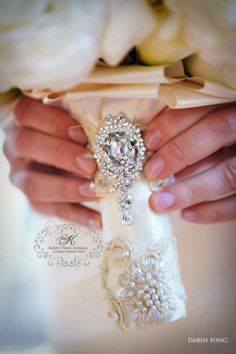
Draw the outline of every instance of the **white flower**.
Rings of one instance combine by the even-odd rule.
[[[166,0],[167,5],[172,9],[180,19],[183,26],[184,34],[189,44],[193,47],[196,54],[191,58],[187,60],[187,68],[192,75],[201,76],[205,78],[227,84],[236,88],[236,43],[235,39],[236,27],[236,0],[200,0],[196,1],[182,0]]]
[[[0,78],[0,92],[16,86],[22,89],[40,89],[47,88],[55,90],[67,89],[77,85],[87,76],[94,66],[98,58],[103,57],[108,64],[115,65],[119,63],[131,48],[141,41],[153,28],[155,24],[150,8],[145,0],[54,0],[48,1],[32,0],[0,0]]]
[[[131,48],[137,45],[141,57],[146,64],[153,65],[171,63],[194,54],[185,64],[191,74],[205,77],[235,87],[236,75],[235,65],[236,47],[235,35],[236,23],[236,0],[201,0],[197,1],[181,0],[166,0],[163,4],[156,2],[154,8],[150,5],[153,1],[143,0],[0,0],[0,91],[6,91],[13,87],[18,87],[22,89],[51,89],[56,91],[69,89],[81,83],[101,58],[110,65],[118,65]]]
[[[146,0],[110,0],[109,5],[108,18],[102,40],[101,51],[101,56],[109,65],[117,65],[121,61],[128,51],[138,44],[140,44],[151,31],[155,28],[156,24],[155,18],[152,12],[151,8]]]
[[[46,10],[49,9],[47,0],[14,0],[16,1],[10,0],[11,1],[4,0],[0,0],[0,32],[6,30],[24,23],[24,22],[37,16]]]
[[[232,87],[236,87],[236,43],[235,39],[236,27],[236,0],[199,0],[195,1],[183,0],[166,0],[163,2],[156,2],[153,7],[156,20],[156,28],[141,44],[138,48],[141,58],[146,64],[153,65],[171,63],[190,56],[185,63],[189,73],[193,76],[200,76],[206,79],[226,84]]]
[[[168,8],[165,3],[156,3],[153,7],[153,11],[155,16],[156,24],[154,31],[138,46],[138,51],[141,58],[144,62],[150,65],[161,65],[175,62],[184,58],[194,52],[191,44],[187,42],[183,32],[183,25],[181,20],[179,16]]]
[[[88,73],[95,64],[99,51],[99,42],[105,23],[105,15],[104,8],[106,4],[106,0],[93,1],[74,0],[62,1],[50,1],[51,6],[50,11],[46,11],[47,7],[39,9],[38,13],[33,6],[28,8],[29,1],[9,1],[13,4],[9,8],[10,14],[15,12],[14,7],[20,8],[20,2],[26,9],[27,19],[20,15],[18,19],[8,15],[9,20],[13,20],[17,22],[4,23],[2,17],[0,25],[0,91],[4,91],[14,86],[24,89],[37,88],[66,89],[79,83]],[[12,25],[8,31],[7,25]]]

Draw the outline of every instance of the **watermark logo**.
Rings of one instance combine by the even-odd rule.
[[[188,343],[193,344],[204,344],[208,343],[213,344],[220,344],[218,343],[224,344],[228,343],[228,338],[226,337],[188,337]]]
[[[93,259],[100,257],[103,248],[103,244],[101,234],[95,231],[91,231],[76,224],[58,223],[50,220],[36,237],[34,241],[34,249],[38,257],[46,259],[48,265],[60,267],[74,267],[89,266]]]

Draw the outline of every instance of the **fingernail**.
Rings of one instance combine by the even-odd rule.
[[[144,137],[144,141],[147,148],[152,150],[156,148],[157,148],[161,141],[161,136],[159,132],[153,129],[147,132]]]
[[[187,220],[188,221],[195,221],[197,217],[197,216],[196,212],[192,211],[183,211],[182,214],[182,218]]]
[[[96,165],[95,160],[92,154],[88,152],[87,152],[79,154],[76,158],[76,163],[79,167],[82,170],[87,173],[92,173],[95,171]]]
[[[81,184],[79,187],[79,191],[80,195],[81,195],[85,197],[96,197],[96,191],[95,193],[94,183],[92,182],[88,182]]]
[[[158,177],[164,170],[164,163],[162,159],[158,158],[154,158],[146,163],[144,170],[145,173],[149,179],[154,179]]]
[[[77,142],[81,144],[85,144],[87,141],[87,139],[84,133],[81,128],[81,126],[77,125],[75,126],[73,126],[69,127],[68,132],[69,137],[74,141]]]
[[[95,231],[100,231],[102,229],[101,222],[99,220],[95,219],[88,219],[87,224],[88,228]]]
[[[175,201],[175,197],[172,193],[168,192],[161,192],[157,194],[156,193],[155,199],[155,203],[158,209],[165,209],[170,207],[174,205]]]

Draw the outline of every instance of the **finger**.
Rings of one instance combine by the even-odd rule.
[[[175,174],[175,177],[176,181],[182,180],[190,177],[206,170],[213,167],[230,158],[236,155],[236,146],[232,146],[232,147],[223,148],[208,157],[204,159],[199,161],[192,165],[187,167],[183,170]]]
[[[145,130],[144,135],[144,141],[147,149],[152,150],[156,149],[168,141],[172,139],[178,135],[182,132],[189,128],[208,114],[219,108],[219,105],[210,105],[212,106],[207,106],[195,108],[181,109],[169,109],[162,112],[151,121]]]
[[[198,223],[212,223],[223,222],[232,220],[236,220],[236,195],[214,201],[207,202],[199,204],[183,210],[181,213],[182,218],[188,221]]]
[[[172,211],[178,209],[183,209],[189,206],[203,202],[235,191],[236,189],[236,156],[219,165],[197,175],[185,180],[185,181],[175,183],[164,188],[162,192],[158,193],[153,193],[150,198],[150,203],[153,210],[158,212],[165,211]]]
[[[87,139],[85,134],[82,128],[74,118],[70,116],[67,112],[59,108],[42,104],[40,101],[32,99],[28,97],[22,97],[17,104],[15,108],[15,115],[17,123],[21,126],[31,128],[53,136],[55,136],[66,139],[71,139],[83,145],[87,144]]]
[[[86,226],[90,229],[95,230],[101,230],[102,226],[101,218],[99,213],[91,209],[81,205],[64,203],[31,203],[32,208],[41,214],[51,216],[55,216],[64,220],[79,224]]]
[[[28,128],[20,128],[12,131],[7,135],[5,145],[6,143],[6,149],[16,158],[23,158],[32,160],[36,162],[53,166],[63,169],[70,172],[73,172],[81,176],[93,176],[96,170],[96,163],[93,155],[88,152],[88,150],[81,146],[72,142],[57,137],[47,136],[47,135]]]
[[[95,191],[93,181],[86,179],[52,175],[44,173],[36,172],[29,169],[24,169],[22,170],[13,171],[10,176],[12,183],[22,190],[24,193],[31,201],[44,203],[57,202],[77,203],[81,202],[98,200]]]
[[[148,179],[154,179],[158,178],[162,179],[177,172],[198,161],[210,155],[224,146],[232,144],[236,141],[236,107],[229,107],[217,111],[217,115],[215,112],[211,113],[205,118],[197,123],[188,130],[182,133],[172,140],[168,142],[159,149],[146,164],[144,168],[144,172]]]
[[[56,175],[60,175],[72,177],[76,177],[79,175],[78,174],[66,171],[63,170],[55,167],[43,164],[40,164],[36,162],[31,160],[27,160],[23,158],[16,158],[8,148],[8,146],[4,141],[3,150],[4,154],[10,163],[11,171],[13,172],[17,170],[21,170],[29,168],[32,170],[37,171],[44,172]]]
[[[4,143],[4,153],[10,164],[11,171],[14,172],[19,170],[30,169],[34,171],[42,172],[50,174],[59,175],[78,178],[78,173],[69,172],[59,168],[54,167],[49,165],[41,164],[31,160],[27,160],[23,158],[17,158],[13,156],[11,152],[7,150],[7,147]]]

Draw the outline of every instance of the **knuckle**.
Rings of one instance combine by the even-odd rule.
[[[214,128],[221,133],[222,134],[223,134],[236,137],[236,109],[234,108],[228,108],[223,110],[224,113],[222,117],[221,114],[218,119],[212,121],[212,125],[216,127]]]
[[[223,169],[223,173],[224,181],[226,185],[230,191],[235,191],[236,189],[236,157],[230,160],[225,163]]]
[[[57,107],[52,107],[52,106],[50,107],[46,107],[49,109],[48,114],[50,113],[50,122],[53,131],[56,136],[61,136],[62,134],[62,132],[67,132],[67,126],[64,120],[65,119],[59,119],[63,117],[59,117],[65,113],[57,110]]]
[[[57,144],[54,151],[53,155],[53,159],[55,162],[55,164],[59,165],[61,161],[65,159],[68,153],[68,145],[67,141],[61,140],[57,143]]]
[[[191,205],[193,205],[197,203],[199,198],[198,197],[197,189],[191,184],[183,181],[184,182],[178,182],[173,184],[168,187],[167,186],[167,191],[171,192],[175,195],[176,199],[176,203],[178,207],[185,208]]]
[[[170,152],[176,159],[180,161],[184,161],[185,160],[184,151],[184,150],[181,144],[179,143],[181,142],[176,141],[172,141],[168,143],[169,150]]]
[[[211,221],[213,222],[217,222],[221,220],[222,220],[223,212],[220,208],[216,206],[215,208],[212,208]]]
[[[191,204],[196,203],[196,194],[194,189],[192,185],[190,184],[183,184],[184,186],[184,191],[183,195],[185,200],[188,205]]]
[[[55,136],[61,136],[62,134],[63,128],[61,123],[60,125],[60,120],[58,123],[58,117],[56,117],[56,118],[52,120],[53,131],[54,131]],[[66,132],[66,129],[65,130]]]
[[[164,112],[157,116],[152,123],[151,128],[158,130],[161,133],[162,139],[163,142],[171,139],[173,136],[171,127],[173,126],[170,122],[172,116],[170,111],[164,111]]]

